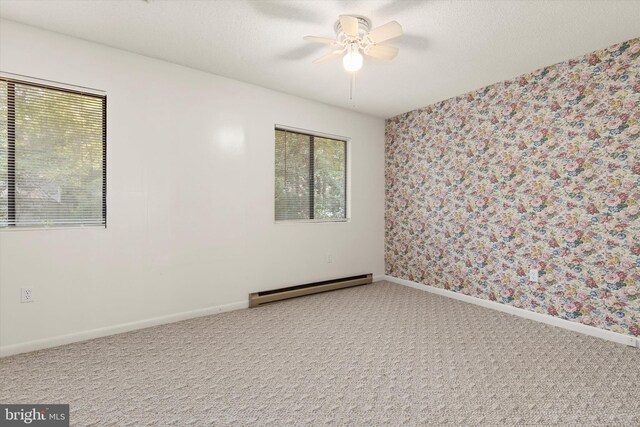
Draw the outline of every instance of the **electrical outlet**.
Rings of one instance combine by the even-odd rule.
[[[327,263],[331,263],[333,262],[333,258],[331,254],[330,254],[328,255],[327,256]]]
[[[537,282],[539,278],[539,273],[538,269],[531,269],[529,272],[529,280],[533,282]]]
[[[21,303],[26,303],[33,302],[34,300],[33,292],[32,288],[21,288]]]

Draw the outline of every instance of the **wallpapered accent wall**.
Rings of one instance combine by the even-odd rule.
[[[634,336],[640,333],[640,44],[639,38],[423,108],[386,120],[386,271],[389,275]],[[539,282],[527,280],[531,268],[539,269]]]

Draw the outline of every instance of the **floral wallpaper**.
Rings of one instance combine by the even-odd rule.
[[[638,38],[414,111],[386,120],[386,274],[393,276],[633,336],[640,336],[640,42]],[[529,269],[539,269],[539,281],[529,281]]]

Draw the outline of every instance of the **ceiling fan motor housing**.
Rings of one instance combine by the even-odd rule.
[[[359,38],[362,39],[364,35],[366,35],[370,31],[371,27],[371,21],[367,18],[363,16],[359,15],[347,15],[353,17],[357,19],[358,21]],[[345,34],[339,19],[334,23],[334,29],[339,39],[345,39],[350,37]]]

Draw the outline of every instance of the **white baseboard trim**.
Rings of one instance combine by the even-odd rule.
[[[387,280],[387,276],[383,275],[374,275],[372,279],[373,282],[384,281],[382,280]]]
[[[631,336],[594,327],[544,314],[538,313],[492,301],[466,295],[456,292],[390,276],[386,275],[384,279],[390,282],[429,292],[495,310],[573,331],[633,347],[640,348],[640,338],[636,338]]]
[[[248,301],[241,301],[232,303],[209,307],[163,316],[111,326],[104,327],[70,334],[30,341],[12,345],[0,346],[0,357],[4,357],[21,353],[59,346],[72,343],[131,331],[189,319],[199,317],[225,312],[248,308]]]

